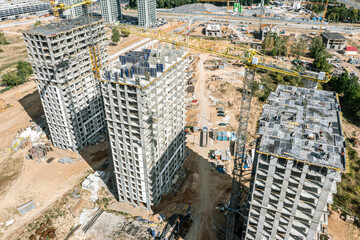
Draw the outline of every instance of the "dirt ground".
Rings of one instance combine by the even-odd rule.
[[[17,27],[12,27],[2,28],[1,30],[5,35],[6,40],[11,44],[7,45],[0,45],[0,49],[4,50],[0,54],[0,75],[12,69],[10,67],[14,67],[18,61],[23,60],[27,60],[27,53],[24,40],[23,41],[22,32],[31,29],[34,23],[24,23],[26,24],[15,26]],[[42,25],[47,23],[50,21],[42,21]],[[38,19],[41,20],[41,18]]]
[[[127,37],[122,37],[119,43],[115,45],[108,44],[108,52],[109,56],[119,51],[136,43],[145,38],[143,37],[132,34],[131,34]],[[183,24],[184,23],[176,22],[170,22],[165,25],[160,27],[159,26],[159,30],[166,31],[164,32],[169,32],[175,29]],[[109,39],[111,39],[111,34],[112,36],[111,30],[109,27],[107,30],[106,37]]]
[[[353,225],[342,220],[337,212],[333,211],[332,210],[328,218],[328,233],[332,238],[330,239],[335,240],[356,240],[360,239],[360,230]]]

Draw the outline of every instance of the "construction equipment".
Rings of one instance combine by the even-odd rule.
[[[88,9],[91,4],[95,3],[94,1],[90,0],[83,0],[80,2],[67,6],[66,5],[62,3],[58,4],[54,0],[50,0],[50,5],[51,3],[53,13],[56,18],[57,22],[59,18],[59,11],[64,11],[73,7],[80,6],[84,7],[83,8],[84,16],[85,16],[88,23],[89,35],[89,50],[92,67],[93,74],[95,79],[100,81],[101,77],[100,76],[100,69],[102,68],[99,53],[99,49],[98,45],[94,42],[94,39],[92,33],[91,25],[91,21]]]
[[[308,83],[326,83],[332,78],[329,73],[295,69],[284,63],[266,56],[255,50],[231,46],[223,43],[204,40],[188,36],[184,36],[179,34],[163,32],[158,30],[143,29],[124,25],[123,28],[126,28],[130,33],[149,38],[173,44],[176,46],[181,46],[213,54],[232,59],[241,60],[246,67],[245,72],[244,85],[242,93],[243,95],[240,110],[240,117],[235,150],[233,177],[232,190],[230,203],[228,207],[229,211],[228,218],[228,224],[226,232],[226,239],[230,240],[234,238],[234,230],[236,215],[240,214],[238,204],[239,197],[242,191],[241,181],[243,178],[243,165],[246,158],[246,144],[248,124],[253,93],[253,86],[255,82],[255,69],[261,69],[299,77],[303,79],[310,86],[315,86]]]

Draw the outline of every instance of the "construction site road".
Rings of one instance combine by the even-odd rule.
[[[208,98],[206,88],[206,78],[204,70],[204,61],[205,55],[201,54],[199,62],[197,66],[198,80],[196,84],[195,91],[195,95],[196,97],[199,101],[200,108],[199,119],[199,123],[198,123],[200,127],[211,127],[210,116],[210,112]]]
[[[12,27],[21,25],[25,24],[34,23],[37,21],[45,21],[52,20],[55,18],[52,16],[48,17],[46,17],[33,19],[29,20],[21,21],[18,20],[14,22],[5,24],[0,24],[0,29],[3,28]]]

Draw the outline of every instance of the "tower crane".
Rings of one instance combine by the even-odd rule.
[[[89,6],[95,2],[91,0],[82,0],[79,2],[68,6],[62,3],[57,3],[56,0],[50,0],[50,4],[52,8],[53,13],[55,17],[55,21],[59,21],[59,12],[64,11],[73,7],[80,6],[82,6],[84,15],[87,21],[87,26],[89,30],[89,50],[92,68],[92,70],[95,80],[99,80],[100,82],[101,77],[100,77],[101,61],[99,47],[95,42],[94,40],[93,33],[91,25],[91,18],[89,14]]]
[[[292,65],[287,65],[277,60],[271,59],[255,50],[229,46],[220,42],[214,42],[174,33],[170,34],[162,31],[157,30],[141,29],[137,27],[123,26],[131,33],[141,36],[173,44],[177,46],[181,46],[196,50],[213,54],[232,59],[239,60],[245,65],[245,73],[240,111],[240,115],[239,124],[237,132],[237,139],[235,145],[234,163],[232,189],[230,203],[228,208],[229,210],[227,227],[226,232],[226,240],[232,240],[234,237],[235,222],[239,208],[238,203],[242,188],[241,182],[243,178],[244,169],[243,166],[246,156],[246,144],[248,124],[253,93],[253,86],[255,82],[255,69],[262,69],[274,72],[300,77],[306,82],[319,83],[326,83],[331,79],[331,75],[326,72],[322,72],[293,69]]]

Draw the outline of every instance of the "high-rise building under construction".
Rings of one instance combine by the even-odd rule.
[[[121,19],[121,0],[100,0],[101,12],[103,18],[106,22],[111,23],[112,23]]]
[[[104,113],[100,88],[100,83],[94,79],[89,49],[90,37],[98,47],[99,51],[99,58],[104,67],[107,57],[105,42],[105,31],[102,18],[92,17],[90,26],[84,17],[74,19],[68,20],[63,20],[58,23],[53,23],[43,26],[39,26],[23,33],[29,57],[36,79],[38,89],[46,117],[50,132],[52,141],[55,147],[77,151],[81,150],[91,142],[94,136],[104,128]]]
[[[259,240],[268,239],[297,239],[310,240],[319,239],[328,216],[327,205],[333,203],[333,196],[337,191],[336,183],[341,181],[341,172],[345,171],[347,166],[345,141],[342,130],[340,106],[336,93],[310,89],[279,85],[275,92],[271,92],[260,116],[257,133],[259,137],[257,144],[248,199],[248,204],[242,238]]]
[[[149,27],[156,23],[157,20],[156,15],[156,0],[137,0],[138,18],[138,22],[139,26],[142,26]]]
[[[173,180],[181,168],[186,158],[185,145],[185,103],[186,71],[189,60],[185,49],[172,49],[162,46],[157,49],[153,46],[149,49],[145,47],[137,51],[132,51],[120,56],[120,60],[112,63],[104,73],[102,87],[107,124],[119,198],[123,202],[150,209],[152,205],[159,202],[163,194],[170,190]]]

